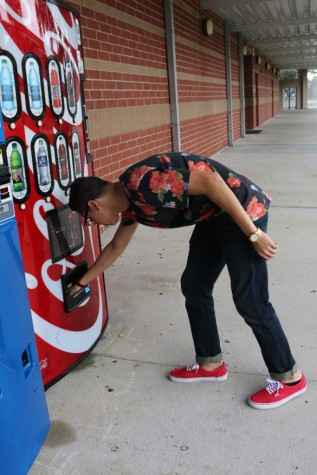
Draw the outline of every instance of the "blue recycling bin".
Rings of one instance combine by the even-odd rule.
[[[34,462],[43,444],[50,427],[50,423],[39,363],[26,284],[22,260],[10,182],[9,168],[1,164],[0,170],[0,328],[0,475],[26,475]]]

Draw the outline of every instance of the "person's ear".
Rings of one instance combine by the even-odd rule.
[[[89,208],[96,209],[94,210],[99,210],[101,206],[100,207],[100,203],[97,200],[93,199],[92,199],[88,201],[88,204]]]

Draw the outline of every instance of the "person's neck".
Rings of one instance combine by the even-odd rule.
[[[121,212],[124,211],[129,208],[130,204],[128,199],[119,181],[117,181],[111,183],[111,193],[112,191],[114,197],[118,203]]]

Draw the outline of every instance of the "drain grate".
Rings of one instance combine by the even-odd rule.
[[[246,134],[258,134],[262,132],[262,130],[249,129],[251,130],[246,130]]]

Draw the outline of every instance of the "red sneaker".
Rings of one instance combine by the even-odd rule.
[[[268,383],[266,387],[259,391],[251,395],[248,400],[249,405],[254,408],[259,409],[266,409],[275,408],[280,406],[286,403],[292,399],[303,394],[306,390],[306,380],[304,375],[302,375],[302,378],[299,383],[293,386],[289,386],[284,384],[280,381],[276,381],[271,379],[267,379]]]
[[[212,371],[208,371],[204,369],[197,363],[193,364],[193,365],[176,369],[170,372],[169,377],[170,380],[176,382],[216,381],[225,381],[227,378],[228,372],[225,362],[218,368]]]

